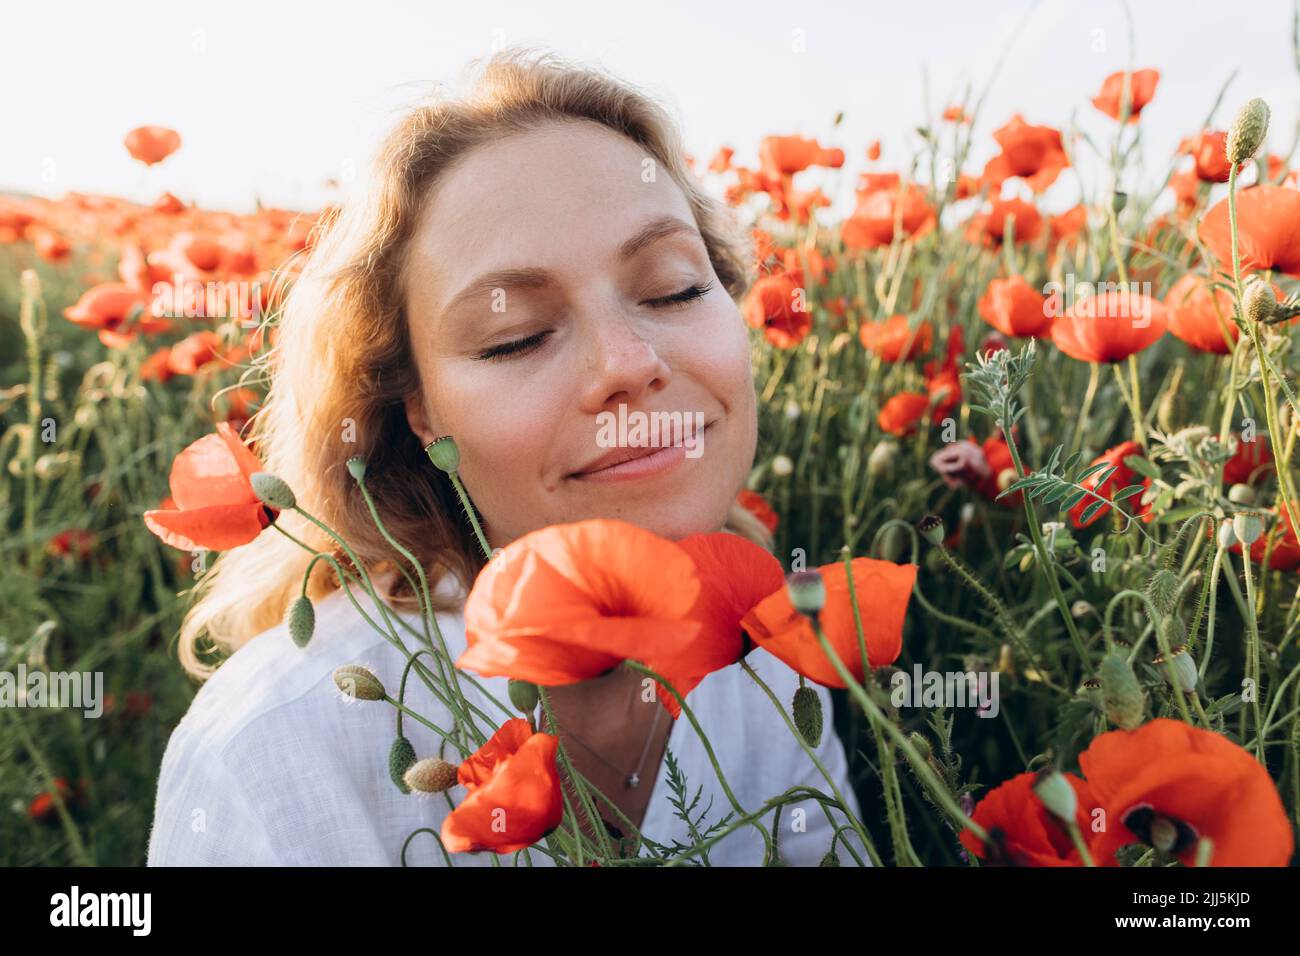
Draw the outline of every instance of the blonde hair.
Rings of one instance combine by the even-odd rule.
[[[270,382],[266,401],[250,422],[255,449],[268,470],[287,482],[301,506],[339,533],[371,574],[392,567],[396,552],[378,530],[346,462],[355,455],[366,461],[366,486],[387,529],[423,565],[432,591],[445,574],[454,575],[467,592],[484,562],[447,477],[433,466],[405,417],[405,399],[420,392],[420,379],[409,344],[403,295],[403,262],[420,210],[446,168],[470,150],[504,136],[558,121],[588,119],[633,139],[679,185],[688,200],[717,275],[733,299],[740,300],[753,281],[753,262],[744,236],[725,207],[701,190],[689,168],[674,121],[651,96],[597,69],[575,65],[555,55],[515,47],[470,64],[480,68],[467,94],[454,98],[441,91],[405,115],[385,139],[375,161],[369,194],[351,198],[319,237],[285,299],[271,348],[253,363]],[[198,680],[208,678],[219,662],[213,651],[231,652],[278,623],[302,586],[312,555],[272,528],[248,544],[222,553],[192,589],[197,599],[182,621],[178,653],[184,669]],[[348,562],[331,538],[295,512],[282,511],[277,524],[304,542]],[[771,536],[759,520],[735,503],[725,527],[772,550]],[[306,585],[313,601],[340,587],[330,562],[318,560]],[[389,606],[401,611],[419,609],[409,589],[397,586],[386,595]],[[453,610],[458,604],[442,603],[435,610]]]

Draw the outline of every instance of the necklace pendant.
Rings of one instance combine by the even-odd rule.
[[[630,788],[634,788],[638,786],[640,781],[639,775],[634,772],[627,777],[626,782],[626,786]]]

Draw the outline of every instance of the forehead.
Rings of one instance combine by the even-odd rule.
[[[578,263],[597,266],[614,257],[618,246],[649,218],[667,213],[694,223],[688,200],[669,174],[636,142],[594,122],[572,121],[509,136],[475,148],[451,168],[432,193],[413,235],[409,263],[413,273],[412,291],[433,282],[440,286],[439,299],[453,295],[459,283],[490,269],[537,267],[562,272]]]

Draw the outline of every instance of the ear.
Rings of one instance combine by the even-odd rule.
[[[420,440],[422,444],[426,446],[437,438],[440,433],[433,429],[424,408],[421,395],[417,393],[407,397],[405,404],[405,408],[408,424],[412,431]]]

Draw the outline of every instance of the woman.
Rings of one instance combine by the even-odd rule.
[[[436,586],[439,623],[453,661],[466,646],[461,604],[483,563],[448,477],[431,465],[424,447],[440,436],[453,435],[460,453],[459,473],[494,549],[543,526],[594,518],[618,518],[672,539],[724,529],[771,547],[765,528],[735,502],[756,454],[756,412],[747,333],[736,303],[751,282],[748,252],[721,209],[694,183],[670,118],[653,100],[602,73],[522,50],[491,57],[466,95],[416,108],[392,132],[380,152],[371,193],[347,206],[318,243],[288,299],[269,366],[271,388],[256,431],[258,455],[310,511],[340,533],[363,563],[378,570],[393,550],[376,529],[345,463],[356,455],[367,463],[366,483],[388,530],[417,557]],[[324,561],[313,569],[308,592],[317,603],[317,629],[306,649],[295,647],[280,620],[307,572],[308,552],[270,530],[248,545],[223,553],[205,577],[181,632],[181,661],[206,681],[170,741],[162,763],[149,864],[398,864],[407,836],[423,827],[438,831],[449,801],[402,793],[389,777],[387,755],[395,736],[393,708],[379,704],[344,706],[330,677],[339,664],[365,663],[389,689],[399,685],[404,658],[358,614]],[[621,667],[600,678],[550,689],[559,736],[574,765],[648,838],[664,845],[695,842],[671,804],[669,751],[695,805],[689,814],[698,831],[718,823],[731,808],[698,736],[687,720],[662,718],[663,706],[645,701],[638,675]],[[831,790],[765,694],[739,666],[709,674],[688,699],[740,804],[750,810],[795,785]],[[692,456],[681,449],[606,448],[597,424],[621,408],[630,415],[680,412],[703,425]],[[808,801],[783,809],[776,847],[785,863],[817,865],[844,815]],[[758,865],[764,860],[764,840],[744,826],[711,847],[709,863]],[[492,853],[445,855],[427,834],[406,848],[408,864],[489,865]],[[746,659],[786,705],[798,686],[794,672],[760,649]],[[828,729],[816,751],[856,816],[843,746]],[[412,680],[406,706],[444,727],[448,710]],[[279,523],[315,548],[334,548],[319,530],[284,511]],[[438,754],[440,738],[409,718],[403,729],[420,756]],[[842,835],[836,851],[843,862],[869,862],[858,837]],[[235,653],[214,672],[200,655],[205,639]],[[417,621],[409,591],[388,594],[389,604]],[[484,678],[481,685],[498,701],[508,701],[505,678]],[[475,703],[499,723],[515,715],[478,696]],[[829,692],[815,687],[829,718]]]

